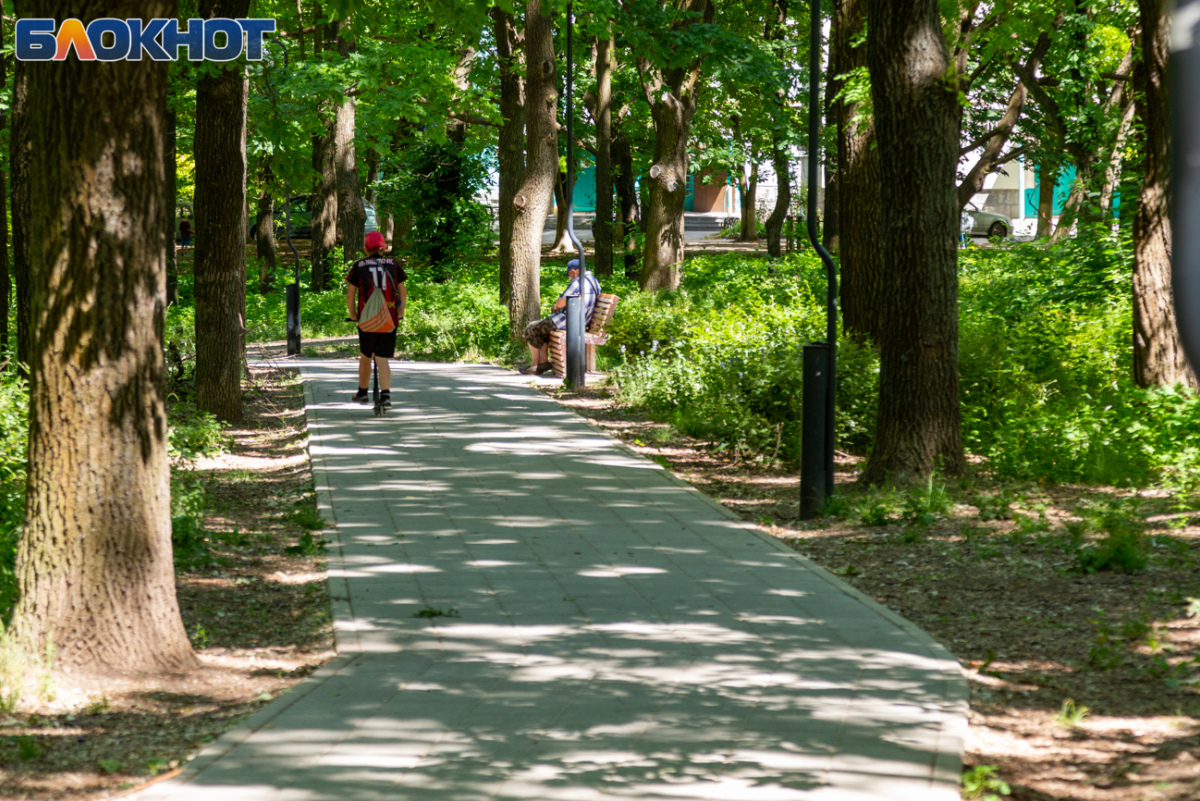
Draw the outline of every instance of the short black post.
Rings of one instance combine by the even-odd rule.
[[[299,355],[301,351],[300,297],[300,288],[298,282],[286,285],[286,311],[287,333],[287,355]]]
[[[584,340],[584,302],[581,294],[566,296],[566,373],[564,377],[564,384],[569,387],[581,387],[585,385],[586,375],[586,360]]]
[[[801,519],[812,519],[823,511],[827,493],[826,426],[830,347],[825,343],[804,344],[803,351],[803,375],[800,514]]]

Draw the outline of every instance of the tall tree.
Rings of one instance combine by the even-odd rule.
[[[596,216],[593,228],[596,258],[595,271],[599,276],[611,276],[613,272],[613,224],[612,137],[612,107],[613,39],[610,31],[597,38],[595,65],[597,86],[596,103]]]
[[[771,130],[771,156],[777,183],[777,193],[775,206],[765,222],[768,255],[777,258],[782,255],[781,239],[785,220],[790,210],[791,196],[790,163],[787,132],[789,127],[786,82],[774,94],[772,110],[774,118]],[[785,37],[788,12],[788,0],[773,0],[771,8],[768,12],[763,37],[770,42],[778,42]],[[791,53],[782,48],[778,54],[784,69],[788,66],[787,61]],[[826,231],[829,226],[829,219],[826,215]]]
[[[12,285],[8,253],[8,224],[0,224],[0,354],[0,363],[7,359],[10,342],[9,320]],[[5,221],[7,217],[5,194],[6,177],[3,169],[0,169],[0,221]],[[0,87],[6,87],[8,78],[7,57],[0,53]],[[0,50],[3,46],[4,32],[3,19],[0,17]]]
[[[862,477],[867,484],[926,476],[937,467],[953,475],[965,469],[959,397],[957,283],[956,271],[958,220],[955,180],[959,146],[960,113],[956,72],[943,33],[938,0],[867,0],[867,53],[879,154],[881,204],[890,211],[881,229],[884,266],[880,308],[880,399],[874,448]]]
[[[247,90],[243,67],[236,61],[230,68],[218,69],[197,81],[195,149],[196,180],[195,197],[196,245],[195,252],[196,398],[198,407],[226,422],[241,421],[243,413],[241,386],[244,357],[246,205],[247,164],[245,146]],[[200,0],[200,15],[206,19],[247,17],[251,0]]]
[[[512,337],[520,338],[527,322],[540,317],[540,265],[542,233],[558,169],[558,123],[556,117],[558,95],[552,21],[544,11],[540,0],[527,0],[525,17],[526,91],[526,167],[524,177],[513,201],[514,213],[511,267],[505,268],[511,277],[509,312]]]
[[[33,149],[31,171],[33,314],[38,337],[32,348],[27,509],[16,560],[20,597],[11,626],[18,641],[35,653],[56,645],[58,664],[83,672],[176,672],[196,666],[176,602],[170,531],[170,496],[161,336],[164,325],[165,293],[163,135],[168,64],[147,60],[95,65],[70,56],[65,61],[30,64],[28,122]],[[166,2],[77,1],[65,9],[59,0],[28,2],[26,10],[36,17],[168,16]]]
[[[870,108],[870,95],[866,90],[867,45],[861,36],[866,22],[867,0],[842,0],[836,6],[832,48],[837,59],[836,72],[849,76],[847,84],[834,103],[838,144],[839,251],[842,274],[840,293],[844,328],[848,336],[881,342],[881,297],[884,275],[884,255],[881,238],[880,154],[876,144],[875,120]]]
[[[349,260],[365,253],[364,243],[366,214],[360,191],[355,142],[356,114],[356,99],[350,91],[346,91],[336,112],[334,154],[337,192],[337,219],[344,257]],[[347,20],[342,20],[338,25],[338,53],[343,60],[348,59],[355,51],[354,42],[349,33]]]
[[[1144,174],[1133,225],[1135,265],[1133,278],[1134,336],[1134,377],[1139,386],[1171,386],[1179,383],[1196,389],[1196,378],[1188,363],[1179,338],[1171,286],[1171,231],[1168,196],[1170,159],[1169,144],[1167,67],[1169,48],[1169,3],[1165,0],[1139,0],[1142,58],[1134,70],[1143,141]]]
[[[687,47],[697,54],[687,58],[674,51],[680,46],[640,50],[637,65],[646,100],[650,107],[655,133],[653,161],[646,175],[648,186],[646,205],[646,241],[639,284],[644,291],[678,288],[681,279],[684,256],[684,208],[688,178],[687,148],[692,121],[697,108],[696,94],[704,55],[687,34],[699,24],[711,24],[716,10],[712,0],[679,0],[676,7],[668,9],[655,23],[663,33],[659,42],[687,42]]]
[[[277,252],[275,234],[275,220],[273,174],[269,155],[262,166],[262,189],[257,205],[255,225],[256,255],[260,261],[259,276],[259,292],[264,295],[270,290],[273,276],[276,268]]]
[[[523,34],[519,31],[513,16],[498,6],[493,6],[490,11],[497,50],[500,88],[498,102],[501,121],[498,138],[498,158],[499,176],[498,199],[500,286],[500,301],[507,305],[510,299],[513,277],[513,229],[515,217],[513,202],[520,188],[525,170],[524,138],[525,118],[524,82],[521,69]],[[521,332],[513,330],[514,338]]]

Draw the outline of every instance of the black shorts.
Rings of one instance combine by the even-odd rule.
[[[388,332],[368,332],[359,330],[360,352],[365,356],[376,356],[386,358],[394,358],[397,334],[395,330]]]

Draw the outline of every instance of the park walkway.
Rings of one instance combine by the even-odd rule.
[[[397,364],[392,412],[382,419],[349,402],[357,362],[304,360],[312,461],[322,513],[337,526],[326,531],[339,658],[202,752],[181,776],[138,794],[140,801],[494,801],[838,801],[955,799],[966,720],[965,686],[955,661],[929,637],[593,428],[511,373],[483,365]]]

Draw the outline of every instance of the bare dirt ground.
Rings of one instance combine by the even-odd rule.
[[[1162,493],[1119,491],[1111,488],[1005,485],[982,477],[906,491],[866,490],[855,485],[858,459],[839,458],[837,516],[810,522],[797,521],[799,486],[795,473],[713,457],[703,443],[678,436],[666,425],[623,410],[606,389],[589,387],[580,392],[548,388],[558,400],[885,605],[924,628],[957,655],[971,688],[966,799],[1001,793],[1003,781],[1020,800],[1075,799],[1082,801],[1149,801],[1200,798],[1200,580],[1200,511]],[[1147,567],[1135,572],[1081,572],[1077,530],[1087,509],[1122,509],[1149,522],[1142,535],[1151,555]],[[931,495],[945,510],[929,514]]]
[[[323,555],[317,547],[301,548],[302,536],[317,524],[304,423],[302,388],[292,372],[256,372],[253,390],[246,391],[246,422],[229,432],[233,440],[226,454],[196,460],[185,473],[189,482],[202,486],[207,496],[202,535],[206,541],[192,567],[178,569],[177,588],[184,624],[203,666],[192,673],[157,679],[125,677],[44,697],[35,712],[0,714],[0,799],[82,799],[118,797],[156,778],[172,775],[204,746],[298,682],[333,655]]]

